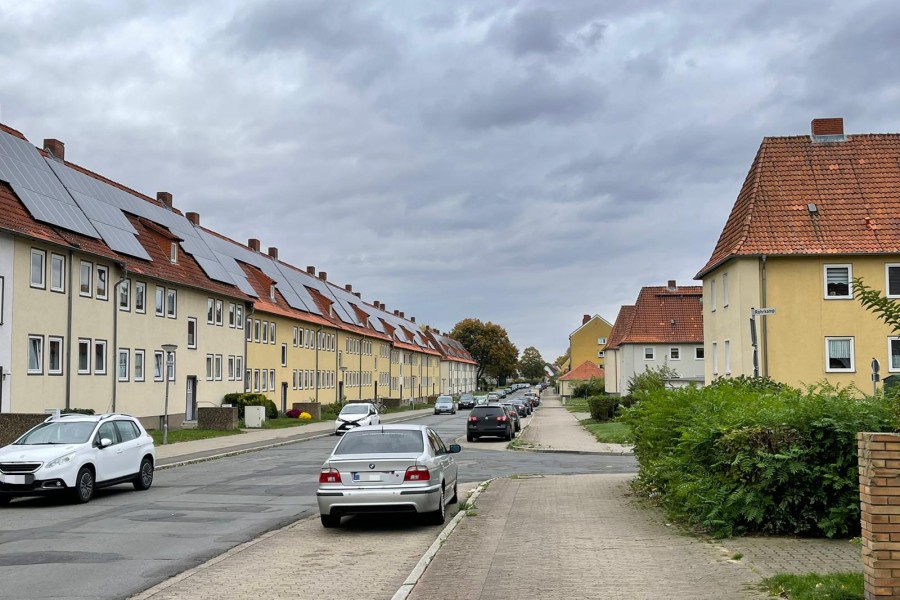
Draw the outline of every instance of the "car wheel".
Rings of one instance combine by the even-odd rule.
[[[340,526],[341,518],[339,515],[332,515],[320,514],[320,518],[322,526],[326,528],[335,528]]]
[[[504,437],[505,441],[511,441],[513,438],[513,434],[511,430],[512,429],[508,429]]]
[[[445,494],[443,481],[439,493],[439,505],[437,510],[430,513],[427,516],[429,522],[434,525],[440,525],[444,524],[446,517]]]
[[[8,505],[11,501],[12,497],[4,495],[0,495],[0,506],[4,506]]]
[[[89,502],[93,495],[94,491],[94,476],[91,470],[87,467],[82,467],[78,473],[75,482],[75,486],[72,491],[74,500],[79,503],[85,503]]]
[[[456,504],[458,501],[458,487],[456,483],[454,485],[453,491],[453,495],[450,500],[450,504]]]
[[[154,475],[154,467],[150,458],[145,457],[141,463],[139,472],[133,481],[133,485],[136,490],[144,491],[150,488],[152,484]]]

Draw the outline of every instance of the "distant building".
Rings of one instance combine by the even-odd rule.
[[[592,361],[586,361],[578,367],[572,370],[559,378],[559,391],[560,395],[564,400],[571,397],[574,390],[578,385],[588,382],[593,379],[604,379],[604,369],[597,367]]]
[[[598,315],[592,315],[584,314],[581,326],[569,335],[569,347],[570,351],[569,368],[580,366],[583,362],[588,361],[601,368],[605,365],[605,349],[612,327],[610,323]]]

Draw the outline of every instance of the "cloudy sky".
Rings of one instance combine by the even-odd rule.
[[[620,305],[633,303],[641,286],[663,284],[671,278],[687,285],[709,257],[763,136],[807,134],[811,118],[843,116],[847,133],[900,132],[900,2],[855,0],[770,2],[571,0],[482,0],[439,2],[408,0],[113,1],[0,2],[0,119],[36,143],[53,136],[65,142],[68,159],[150,195],[169,190],[180,210],[200,212],[203,224],[241,242],[254,237],[300,268],[313,264],[336,281],[444,331],[466,316],[503,324],[520,350],[534,344],[549,361],[563,352],[583,313],[597,313],[613,323]]]

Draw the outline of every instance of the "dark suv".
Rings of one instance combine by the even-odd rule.
[[[489,436],[500,437],[508,441],[512,440],[515,436],[514,423],[504,407],[498,404],[488,404],[490,405],[477,406],[472,409],[467,420],[467,441],[472,442],[483,436]]]

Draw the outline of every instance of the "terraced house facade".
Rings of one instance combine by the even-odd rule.
[[[98,412],[118,411],[136,415],[151,429],[160,425],[168,379],[170,427],[195,420],[198,406],[219,406],[227,393],[249,391],[266,394],[284,412],[295,402],[334,402],[388,398],[407,403],[436,393],[444,362],[467,365],[473,362],[463,348],[448,354],[443,345],[400,311],[388,312],[381,302],[364,302],[351,286],[338,287],[311,266],[304,271],[280,260],[276,247],[261,253],[259,240],[251,239],[246,246],[201,226],[199,213],[180,213],[168,192],[149,197],[66,161],[64,144],[48,139],[39,150],[13,129],[0,125],[0,412],[39,412],[56,408],[91,408]]]

